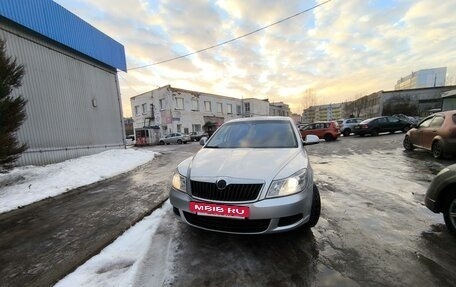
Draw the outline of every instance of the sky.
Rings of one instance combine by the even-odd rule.
[[[456,17],[452,17],[450,11],[456,11],[456,1],[410,0],[333,0],[308,12],[244,38],[201,53],[166,63],[135,69],[144,66],[200,50],[245,34],[312,7],[325,1],[273,0],[166,0],[162,1],[156,0],[56,0],[56,2],[125,46],[128,72],[119,72],[119,78],[124,116],[131,116],[130,97],[167,85],[174,87],[239,98],[252,98],[267,99],[271,102],[281,101],[289,104],[292,111],[301,114],[307,103],[304,96],[310,89],[315,96],[317,105],[347,101],[381,90],[393,90],[398,79],[420,69],[447,67],[447,84],[456,84]]]

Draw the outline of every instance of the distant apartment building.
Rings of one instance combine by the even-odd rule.
[[[291,111],[290,110],[289,105],[282,102],[274,102],[269,104],[269,115],[274,116],[289,116],[291,115]]]
[[[395,90],[414,89],[419,88],[434,87],[438,87],[445,86],[446,77],[447,69],[446,67],[441,67],[439,68],[427,69],[423,69],[412,73],[398,80],[395,86]]]
[[[335,104],[330,104],[314,106],[308,108],[303,111],[303,123],[309,123],[321,121],[326,121],[337,120],[343,116],[343,103],[337,103]]]
[[[152,129],[160,136],[171,133],[176,132],[188,133],[193,132],[200,132],[204,130],[204,126],[209,123],[216,128],[225,122],[235,118],[259,116],[269,116],[269,101],[251,98],[241,99],[207,93],[175,88],[168,85],[136,96],[131,98],[132,115],[134,122],[134,126],[135,130],[142,129]]]

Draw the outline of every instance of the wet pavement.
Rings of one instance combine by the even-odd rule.
[[[447,160],[434,160],[430,153],[423,151],[405,152],[402,147],[403,133],[373,137],[353,137],[342,138],[335,142],[325,142],[307,147],[322,201],[322,213],[318,225],[309,231],[296,231],[274,235],[248,236],[229,235],[204,231],[190,227],[177,220],[171,210],[162,220],[146,256],[138,268],[135,286],[456,286],[456,239],[446,231],[441,214],[434,214],[423,205],[424,194],[433,176],[446,166],[455,163],[455,159]]]
[[[75,190],[54,198],[44,200],[17,210],[0,215],[0,286],[50,286],[98,252],[140,219],[149,214],[167,198],[170,178],[178,163],[196,152],[200,147],[197,143],[150,148],[161,153],[152,161],[130,172],[105,181]]]

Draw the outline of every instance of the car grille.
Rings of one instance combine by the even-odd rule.
[[[208,216],[201,216],[191,213],[183,211],[186,220],[191,224],[200,227],[212,230],[219,231],[229,232],[244,233],[257,233],[266,231],[270,223],[270,219],[248,220],[250,219],[235,219],[218,217]]]
[[[224,190],[219,190],[215,183],[202,182],[196,181],[191,181],[191,191],[193,196],[204,199],[221,201],[238,202],[247,201],[251,201],[257,199],[263,184],[228,184]]]

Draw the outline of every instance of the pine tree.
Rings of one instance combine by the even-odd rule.
[[[0,173],[4,173],[11,169],[16,161],[27,148],[27,144],[20,144],[17,138],[17,132],[20,127],[26,118],[25,108],[26,102],[21,96],[14,97],[10,95],[13,89],[21,86],[24,73],[24,66],[16,63],[16,59],[7,55],[5,42],[0,38]]]

